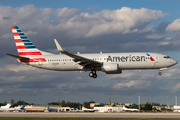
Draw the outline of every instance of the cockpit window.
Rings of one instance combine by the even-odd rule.
[[[169,56],[164,56],[164,58],[168,59],[172,58]]]

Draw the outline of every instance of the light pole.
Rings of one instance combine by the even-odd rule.
[[[175,96],[175,104],[177,107],[177,96]]]
[[[138,96],[138,98],[139,110],[140,112],[140,96]]]

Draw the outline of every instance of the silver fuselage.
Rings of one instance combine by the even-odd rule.
[[[90,59],[96,61],[103,63],[103,64],[114,63],[118,64],[120,69],[125,70],[144,69],[156,69],[167,68],[177,64],[177,61],[173,59],[164,57],[166,56],[166,55],[155,53],[150,53],[149,52],[150,56],[147,56],[147,53],[104,53],[100,54],[76,54],[76,55]],[[80,65],[73,61],[73,58],[69,57],[66,55],[46,55],[48,56],[43,55],[43,58],[45,58],[46,62],[38,62],[24,63],[31,66],[40,68],[44,69],[60,71],[84,71],[83,66]],[[36,57],[32,57],[30,58],[34,58]],[[149,58],[152,57],[152,59]]]

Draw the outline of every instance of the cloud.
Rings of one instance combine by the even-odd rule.
[[[145,45],[149,45],[154,44],[154,41],[149,40],[145,39],[145,35],[151,37],[156,30],[156,35],[164,35],[164,33],[158,33],[158,26],[153,26],[147,27],[150,23],[166,16],[168,14],[161,12],[163,11],[152,10],[145,8],[138,9],[134,9],[127,7],[123,7],[119,9],[115,10],[104,10],[90,14],[91,13],[84,12],[79,9],[75,8],[71,9],[66,7],[62,8],[55,9],[47,8],[37,8],[33,5],[23,5],[25,6],[15,8],[8,6],[0,6],[0,8],[3,12],[0,13],[0,17],[11,17],[11,19],[0,19],[0,26],[4,29],[0,31],[1,41],[0,47],[2,48],[2,52],[5,53],[15,51],[16,47],[15,47],[11,30],[11,25],[17,25],[38,48],[42,50],[49,51],[54,51],[55,54],[59,51],[52,50],[56,48],[53,39],[56,38],[62,45],[66,49],[70,52],[75,53],[77,50],[81,53],[95,52],[99,51],[106,52],[123,52],[136,51],[138,52],[143,50],[146,51],[157,50],[153,47],[155,47],[159,50],[163,49],[157,45],[163,45],[158,43],[152,47],[144,47]],[[162,37],[157,41],[155,42],[162,42],[163,37]],[[174,49],[179,47],[170,47]]]
[[[175,19],[177,20],[173,20],[175,21],[173,22],[167,26],[166,31],[180,31],[180,19]]]
[[[118,83],[113,86],[113,88],[119,90],[124,88],[125,87],[131,88],[129,87],[141,88],[144,83],[144,81],[137,80],[133,80],[131,81]],[[146,83],[146,85],[147,85],[147,84]]]
[[[104,10],[98,13],[96,13],[92,15],[87,14],[83,14],[83,17],[88,20],[88,19],[92,19],[93,21],[88,24],[92,26],[91,27],[89,31],[85,36],[86,37],[94,36],[98,35],[114,33],[120,33],[124,34],[138,31],[138,28],[140,28],[147,25],[149,23],[153,21],[163,17],[167,15],[168,14],[161,12],[163,11],[150,10],[145,8],[137,9],[133,9],[126,7],[122,7],[121,9],[113,10],[114,11]],[[81,16],[82,18],[82,15]]]
[[[157,39],[164,38],[166,36],[164,35],[156,34],[152,34],[150,35],[144,36],[149,39],[151,38],[152,39]]]
[[[167,14],[161,11],[146,9],[148,8],[134,9],[125,7],[115,10],[104,10],[90,14],[82,11],[76,8],[72,9],[66,7],[57,9],[45,8],[37,8],[33,5],[27,5],[15,8],[7,6],[0,6],[1,13],[0,14],[0,21],[1,29],[0,34],[1,42],[0,47],[3,52],[17,54],[12,34],[10,27],[13,25],[18,25],[27,36],[37,47],[43,50],[59,54],[54,44],[53,39],[56,38],[66,50],[72,53],[76,53],[77,50],[81,53],[89,53],[102,51],[103,53],[108,52],[120,52],[159,51],[167,51],[179,49],[180,47],[177,43],[177,37],[172,35],[167,34],[166,28],[169,23],[165,23],[155,26],[148,26],[150,23],[166,16]],[[129,96],[137,97],[137,95],[150,96],[154,96],[165,95],[171,93],[171,91],[173,96],[179,89],[175,86],[179,83],[178,80],[180,79],[178,70],[179,66],[175,67],[163,72],[163,74],[160,78],[157,74],[159,70],[135,71],[125,71],[121,74],[113,75],[107,75],[104,73],[98,72],[98,78],[94,80],[88,76],[88,72],[81,72],[83,73],[76,72],[49,71],[23,65],[16,63],[15,59],[9,57],[1,57],[0,68],[0,92],[2,96],[6,95],[12,97],[10,99],[17,96],[24,100],[30,100],[34,98],[39,101],[45,101],[44,104],[48,101],[56,100],[56,96],[61,95],[64,100],[76,100],[82,102],[92,95],[95,100],[99,98],[99,102],[105,102],[106,97],[110,95],[115,96],[121,96],[121,98]],[[173,87],[176,91],[172,91]],[[168,48],[163,46],[168,45]]]
[[[180,90],[180,83],[179,83],[172,89],[176,91],[179,90]]]
[[[8,23],[12,25],[21,25],[21,27],[32,28],[38,26],[41,28],[46,28],[44,29],[55,31],[55,30],[66,31],[66,35],[73,37],[71,38],[82,37],[91,37],[105,34],[118,33],[122,33],[122,34],[134,32],[138,31],[138,29],[143,27],[150,23],[151,22],[163,17],[167,15],[167,14],[160,11],[152,10],[144,8],[138,9],[132,9],[128,7],[123,7],[120,9],[109,11],[111,10],[105,10],[91,14],[83,12],[81,12],[81,10],[75,8],[71,9],[64,7],[66,8],[59,8],[55,10],[54,10],[50,8],[36,8],[35,6],[31,5],[24,5],[26,6],[14,8],[5,6],[0,6],[0,10],[3,11],[0,15],[1,16],[5,18],[10,18],[12,15],[11,19],[2,19],[0,25],[4,26]]]
[[[13,64],[9,64],[4,67],[6,68],[0,68],[0,71],[6,70],[10,71],[19,72],[24,71],[34,70],[38,69],[30,66],[24,65],[18,64],[20,65]]]
[[[170,44],[170,42],[160,42],[159,45],[166,45]]]

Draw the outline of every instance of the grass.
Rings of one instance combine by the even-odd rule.
[[[22,118],[14,118],[8,117],[10,118],[0,118],[0,120],[180,120],[180,119],[158,119],[144,118],[30,118],[26,117]]]

